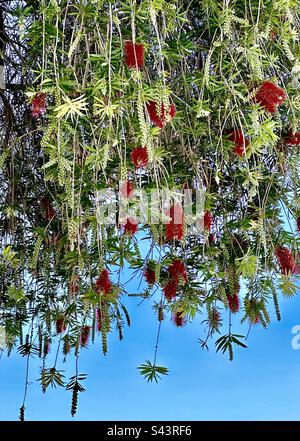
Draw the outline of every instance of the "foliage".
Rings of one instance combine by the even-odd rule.
[[[149,381],[156,381],[169,371],[155,363],[164,320],[172,317],[175,326],[182,326],[195,319],[203,323],[205,335],[200,341],[202,347],[208,347],[209,340],[222,333],[215,342],[217,351],[227,352],[232,360],[234,347],[245,347],[242,336],[233,332],[232,315],[241,313],[242,327],[268,326],[272,309],[280,320],[280,294],[290,297],[296,294],[300,244],[296,223],[300,229],[299,162],[300,81],[299,2],[293,0],[241,1],[221,2],[217,0],[92,0],[87,2],[60,0],[14,0],[0,7],[0,53],[4,53],[6,84],[0,91],[0,226],[0,326],[4,326],[8,353],[15,349],[27,359],[25,390],[19,418],[24,419],[31,356],[39,356],[41,360],[41,385],[44,391],[50,386],[64,386],[72,392],[72,415],[76,413],[78,397],[85,375],[78,373],[80,354],[92,342],[101,346],[103,354],[108,354],[109,333],[116,331],[121,341],[130,318],[127,308],[135,299],[153,302],[158,329],[154,360],[141,365],[138,370]],[[199,234],[187,234],[186,218],[180,228],[171,222],[167,235],[162,221],[141,223],[136,227],[119,225],[119,217],[109,226],[101,222],[106,202],[100,198],[101,190],[110,188],[112,200],[123,182],[148,194],[168,188],[175,199],[183,189],[202,190],[205,194],[204,230]],[[75,356],[75,374],[66,386],[58,365],[61,352],[64,358]],[[124,41],[143,44],[143,52],[126,63],[124,56]],[[136,280],[145,277],[149,285],[140,292],[127,292],[127,274]],[[137,147],[143,147],[143,167],[138,166]],[[171,270],[173,261],[181,262],[180,272]],[[280,262],[275,254],[279,246],[284,251]],[[109,271],[109,280],[99,280],[104,270]],[[55,363],[49,364],[49,352],[55,353]],[[150,205],[147,212],[157,216],[156,208]],[[134,201],[128,195],[128,204],[134,209]],[[189,214],[197,222],[199,213]]]
[[[141,375],[143,375],[145,379],[149,382],[153,382],[153,381],[157,382],[161,378],[160,375],[168,375],[168,369],[164,367],[153,364],[148,360],[145,363],[138,367],[139,370]]]

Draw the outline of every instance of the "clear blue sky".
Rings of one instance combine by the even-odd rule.
[[[137,308],[138,299],[127,300],[132,317],[132,327],[125,331],[125,339],[120,343],[115,333],[109,338],[109,353],[107,357],[102,356],[100,341],[81,353],[80,372],[88,373],[88,378],[85,382],[87,391],[79,395],[79,409],[75,420],[229,420],[233,419],[264,420],[300,420],[300,350],[296,351],[291,348],[291,327],[300,323],[300,296],[290,300],[281,299],[282,322],[273,321],[268,330],[256,326],[249,338],[249,348],[236,351],[235,360],[231,363],[222,354],[216,354],[213,345],[209,352],[201,350],[197,341],[202,335],[201,317],[184,328],[175,328],[167,318],[163,324],[158,363],[170,368],[170,375],[157,384],[147,384],[139,374],[136,367],[147,359],[152,359],[157,325],[150,303],[145,302]],[[35,381],[39,375],[39,361],[33,361],[30,377],[32,383],[29,388],[27,408],[27,420],[61,420],[72,419],[69,412],[71,397],[70,393],[63,390],[50,390],[44,395]],[[25,360],[14,354],[8,359],[4,356],[0,361],[0,420],[14,420],[18,418],[18,409],[22,400],[25,365]],[[73,359],[61,365],[68,376],[72,375]],[[235,317],[234,321],[238,325],[239,318]]]

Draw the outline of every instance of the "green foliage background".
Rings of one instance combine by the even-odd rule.
[[[124,323],[130,324],[128,313],[122,301],[123,296],[133,295],[154,301],[159,329],[162,317],[178,311],[191,320],[201,313],[206,315],[206,336],[199,342],[206,348],[209,339],[225,329],[216,341],[217,350],[227,351],[232,360],[235,345],[245,346],[244,336],[236,335],[232,329],[227,293],[233,293],[242,279],[246,291],[241,318],[247,330],[258,316],[260,324],[266,327],[269,322],[268,307],[274,307],[280,320],[278,292],[291,296],[297,288],[292,274],[282,275],[274,255],[275,246],[288,246],[297,259],[299,246],[294,219],[300,215],[299,182],[299,147],[285,145],[284,136],[299,131],[300,95],[299,2],[292,0],[217,1],[115,0],[50,1],[14,1],[6,10],[6,64],[9,80],[6,91],[1,91],[2,107],[0,173],[1,189],[1,323],[5,327],[8,352],[17,347],[22,356],[39,355],[42,361],[40,382],[45,391],[49,386],[65,386],[73,393],[72,414],[76,413],[78,392],[83,391],[84,374],[79,373],[80,336],[83,325],[92,326],[92,341],[97,335],[95,310],[100,307],[105,317],[101,332],[103,353],[107,354],[107,336],[115,327],[122,339]],[[149,249],[146,260],[141,256],[140,241],[125,234],[116,226],[103,227],[97,217],[97,191],[107,187],[118,189],[119,182],[127,179],[147,192],[165,187],[180,191],[183,186],[205,190],[205,209],[213,212],[215,241],[210,244],[207,234],[186,237],[182,242],[165,243],[163,225],[140,225],[139,237],[147,238]],[[181,286],[174,302],[168,302],[156,291],[166,283],[166,268],[175,257],[184,260],[189,276],[189,283]],[[267,78],[284,89],[287,99],[275,114],[271,114],[253,100],[258,87]],[[142,293],[128,293],[119,282],[124,269],[131,266],[136,277],[140,276],[149,262],[155,270],[157,283]],[[47,367],[47,345],[52,341],[59,345],[56,350],[75,353],[75,376],[66,384],[57,365]],[[167,107],[174,101],[177,111],[175,117],[162,129],[153,126],[145,108],[150,99]],[[142,43],[145,47],[145,66],[141,69],[130,69],[124,64],[123,49],[126,39]],[[114,273],[114,293],[101,301],[95,291],[95,279],[105,266]],[[233,144],[225,134],[231,129],[241,129],[251,140],[246,155],[242,158],[233,154]],[[149,161],[145,173],[137,173],[130,159],[130,153],[136,146],[147,146]],[[47,113],[37,121],[32,118],[30,104],[37,92],[47,94]],[[140,366],[140,371],[150,382],[168,371],[156,363],[157,348],[154,360]],[[41,202],[45,195],[58,214],[50,221],[45,218]],[[66,333],[56,338],[55,323],[62,315],[67,325]],[[79,291],[75,297],[69,293],[74,280],[79,280]],[[23,419],[27,384],[21,413]]]

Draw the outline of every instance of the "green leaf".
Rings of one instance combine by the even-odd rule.
[[[298,287],[294,282],[291,277],[292,276],[286,275],[288,276],[282,275],[279,280],[278,282],[278,286],[282,293],[285,297],[293,297],[296,293],[298,289]]]
[[[253,278],[255,275],[257,271],[258,265],[258,260],[257,256],[250,254],[250,249],[249,249],[246,255],[245,255],[241,258],[236,259],[237,265],[237,272],[240,276],[244,277]]]
[[[71,118],[72,122],[74,120],[75,116],[84,116],[84,112],[87,110],[87,106],[88,104],[85,97],[83,95],[73,100],[72,100],[67,96],[63,96],[64,104],[60,105],[55,108],[55,112],[57,113],[57,118],[61,118],[65,117],[66,119]]]
[[[161,366],[157,366],[153,364],[148,360],[146,362],[138,367],[139,370],[141,375],[143,375],[145,379],[149,382],[153,382],[154,380],[157,384],[158,381],[161,377],[161,375],[168,375],[169,371],[168,368],[163,367]]]
[[[63,382],[64,375],[61,373],[64,371],[60,371],[53,367],[52,368],[46,369],[42,369],[41,372],[41,376],[39,380],[43,388],[43,390],[45,390],[50,386],[56,388],[57,386],[62,387],[64,386],[64,380]]]
[[[28,299],[25,294],[23,289],[17,287],[13,285],[11,285],[8,289],[7,294],[10,299],[17,303],[28,300]]]

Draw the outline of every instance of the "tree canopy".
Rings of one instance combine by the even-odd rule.
[[[24,419],[31,355],[41,358],[40,384],[44,391],[51,386],[65,387],[72,392],[72,415],[76,414],[78,394],[83,391],[85,375],[79,369],[80,353],[92,342],[101,343],[103,354],[108,354],[108,333],[117,331],[121,340],[130,318],[123,299],[130,295],[153,303],[158,326],[158,335],[154,359],[140,364],[139,371],[149,381],[157,381],[169,371],[157,362],[157,350],[162,322],[171,318],[176,326],[183,326],[193,320],[199,320],[199,347],[214,346],[232,359],[235,348],[244,346],[249,327],[269,325],[272,308],[280,321],[279,297],[296,295],[299,258],[300,203],[299,184],[300,108],[300,6],[297,0],[201,0],[73,0],[13,0],[0,3],[0,202],[0,324],[8,353],[15,349],[28,360],[24,399],[19,418]],[[74,358],[74,376],[65,381],[59,365],[61,355]],[[126,277],[143,278],[148,287],[139,293],[126,292]],[[167,206],[159,199],[158,205],[141,204],[138,191],[147,199],[155,191],[159,198],[166,189],[170,198]],[[245,329],[244,335],[237,334],[232,325],[232,314],[239,314]],[[192,208],[188,215],[184,209],[183,191],[191,197]],[[122,218],[119,194],[131,214]],[[109,224],[102,221],[111,205],[115,210]],[[204,205],[199,212],[196,202],[197,194],[204,195]],[[48,365],[49,350],[57,353],[54,365]],[[202,226],[195,230],[190,224]]]

